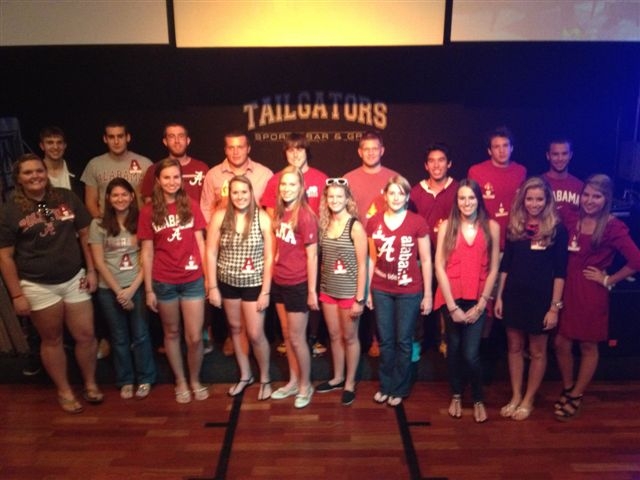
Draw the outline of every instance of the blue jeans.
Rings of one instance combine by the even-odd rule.
[[[111,333],[111,343],[117,386],[132,384],[154,383],[156,379],[156,370],[146,314],[146,307],[141,287],[137,290],[132,299],[135,305],[132,311],[125,311],[118,302],[116,296],[111,289],[98,288],[96,296]]]
[[[415,294],[393,294],[373,289],[372,293],[379,336],[380,354],[379,372],[380,390],[383,394],[401,397],[405,397],[409,395],[412,377],[411,366],[412,342],[423,293]]]
[[[462,395],[467,379],[471,382],[473,402],[483,402],[482,369],[480,355],[480,346],[483,328],[487,313],[482,314],[474,324],[465,324],[453,322],[445,304],[442,310],[445,320],[447,343],[447,360],[450,386],[453,394]],[[455,300],[460,308],[465,311],[475,305],[476,300]]]

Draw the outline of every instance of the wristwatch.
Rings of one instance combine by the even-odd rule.
[[[552,302],[552,306],[560,310],[564,307],[564,304],[562,300],[561,300],[557,302]]]
[[[364,306],[366,302],[367,301],[363,298],[361,299],[357,299],[356,297],[355,302],[358,304],[362,306]]]

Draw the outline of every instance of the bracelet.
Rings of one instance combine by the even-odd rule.
[[[481,297],[483,299],[487,302],[492,301],[490,300],[494,300],[494,297],[493,297],[486,295],[482,294]]]
[[[95,269],[87,269],[86,272],[87,274],[91,273],[95,273]]]
[[[270,296],[270,292],[262,292],[261,291],[260,296]]]
[[[218,289],[218,286],[213,286],[208,288],[209,291],[212,290]]]
[[[602,285],[610,291],[611,291],[613,287],[613,283],[612,285],[607,284],[610,277],[609,275],[605,275],[604,279],[603,277]]]
[[[454,308],[449,310],[450,315],[451,314],[456,311],[459,310],[460,307],[457,304]]]
[[[24,294],[22,293],[19,294],[14,296],[11,296],[12,301],[13,300],[17,299],[21,297],[24,297]]]

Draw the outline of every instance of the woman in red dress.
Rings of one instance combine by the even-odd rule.
[[[604,174],[595,174],[588,178],[581,193],[579,217],[568,221],[569,241],[569,255],[564,296],[564,308],[561,314],[558,333],[555,342],[557,359],[563,382],[563,391],[555,406],[555,418],[562,421],[570,420],[577,415],[581,407],[583,395],[593,376],[599,361],[598,342],[606,340],[608,336],[609,304],[609,290],[618,282],[640,270],[640,251],[631,238],[627,227],[623,222],[610,215],[613,187],[611,179]],[[572,354],[573,341],[579,342],[581,353],[578,374],[574,381],[574,362]],[[616,272],[607,273],[617,252],[625,258],[627,263]]]

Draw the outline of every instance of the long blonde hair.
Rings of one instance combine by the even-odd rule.
[[[549,245],[553,244],[556,232],[556,227],[560,221],[557,211],[553,193],[548,183],[540,177],[529,177],[520,187],[516,194],[512,203],[507,230],[507,238],[513,241],[522,240],[529,237],[526,231],[526,226],[528,215],[524,204],[527,191],[533,189],[540,189],[544,192],[545,200],[545,206],[540,215],[539,229],[537,235],[537,239],[545,245]]]
[[[600,245],[606,226],[609,221],[613,198],[613,183],[610,177],[604,174],[592,174],[585,182],[583,188],[583,192],[586,187],[589,186],[595,189],[605,197],[605,204],[603,208],[596,219],[596,227],[592,236],[591,241],[592,247],[596,248]],[[584,218],[584,211],[581,206],[580,211],[580,219]]]
[[[344,180],[345,183],[334,183],[326,184],[324,188],[320,204],[319,215],[319,228],[322,235],[327,229],[331,220],[331,211],[327,204],[327,200],[328,190],[331,188],[341,188],[344,192],[346,200],[346,210],[349,215],[356,218],[358,217],[357,210],[357,206],[352,194],[351,190],[345,178],[340,180]]]
[[[292,231],[296,230],[300,210],[305,210],[312,214],[315,218],[315,214],[308,204],[306,196],[304,178],[302,172],[295,166],[289,165],[282,170],[279,177],[277,191],[277,203],[274,216],[274,227],[275,231],[278,231],[286,210],[286,206],[280,194],[280,183],[283,176],[287,174],[293,174],[297,176],[300,185],[300,189],[297,197],[293,204],[291,212],[291,217],[289,221]]]

